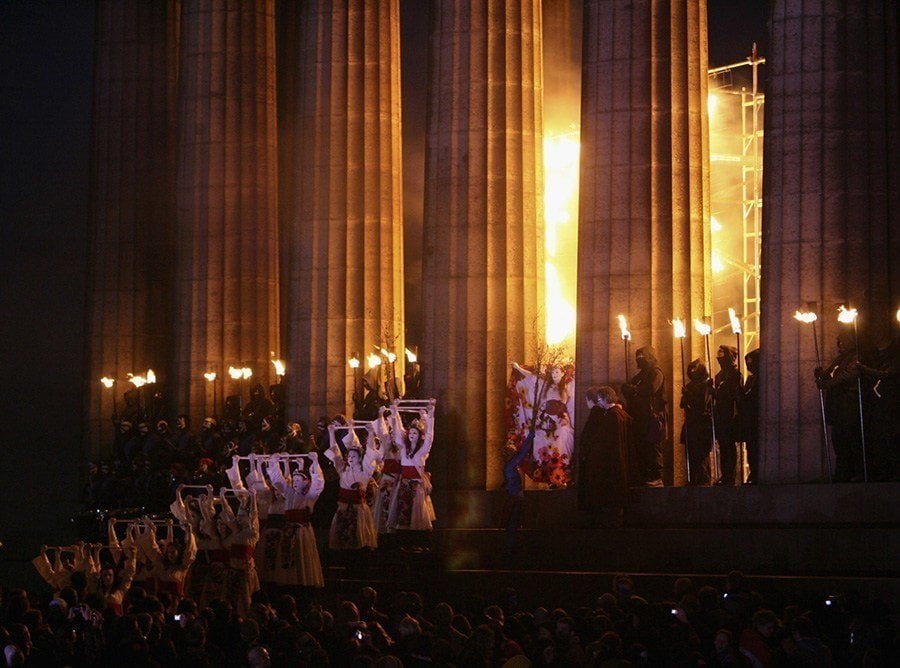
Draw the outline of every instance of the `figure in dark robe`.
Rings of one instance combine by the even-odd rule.
[[[634,356],[639,370],[630,380],[622,386],[622,393],[625,399],[625,408],[633,420],[631,427],[631,449],[632,459],[630,476],[634,483],[652,487],[663,487],[662,472],[663,463],[662,444],[666,437],[665,406],[665,377],[658,364],[655,349],[649,346],[638,348]]]
[[[706,486],[710,484],[710,474],[709,455],[712,449],[712,388],[707,368],[700,359],[695,359],[687,366],[688,383],[683,389],[680,405],[684,412],[684,422],[682,427],[681,442],[685,444],[690,466],[689,486]]]
[[[862,454],[862,441],[860,428],[859,401],[859,368],[853,331],[842,331],[837,338],[838,356],[824,369],[816,368],[814,372],[817,386],[825,392],[825,415],[827,424],[831,426],[831,440],[835,455],[835,465],[834,482],[861,481],[864,476]]]
[[[744,382],[743,388],[739,398],[739,418],[741,430],[741,438],[746,443],[748,464],[749,469],[747,482],[751,484],[758,482],[759,464],[759,378],[760,350],[756,349],[744,355],[748,376]]]
[[[716,439],[719,445],[721,470],[721,479],[716,483],[732,487],[735,483],[736,477],[738,442],[738,399],[742,390],[742,376],[737,367],[737,349],[731,346],[722,345],[718,348],[716,356],[720,369],[715,378],[714,406],[715,430]]]
[[[578,509],[587,512],[602,520],[611,514],[613,524],[620,524],[623,508],[628,498],[628,460],[629,426],[633,420],[617,402],[618,398],[614,389],[608,386],[589,388],[586,395],[589,415],[579,439],[577,450],[579,458],[578,477]]]

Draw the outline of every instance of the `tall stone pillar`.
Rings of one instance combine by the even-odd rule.
[[[184,0],[181,31],[177,241],[176,404],[196,416],[212,410],[212,393],[201,375],[210,369],[218,373],[219,398],[238,392],[239,386],[226,376],[229,365],[253,368],[253,380],[266,384],[275,375],[270,354],[280,355],[278,329],[277,162],[275,83],[274,0]]]
[[[542,334],[543,266],[541,64],[541,17],[539,0],[443,0],[435,4],[429,56],[429,114],[426,139],[426,171],[423,278],[424,341],[420,349],[424,387],[439,399],[438,439],[432,455],[441,486],[458,489],[496,488],[502,479],[504,389],[511,362],[532,358],[537,337]]]
[[[152,367],[162,382],[171,359],[172,273],[174,202],[174,120],[177,73],[177,2],[125,3],[104,0],[97,3],[95,55],[87,328],[87,374],[85,396],[87,447],[90,458],[109,454],[115,394],[120,412],[123,407],[122,394],[129,388],[126,373],[142,374]],[[113,389],[104,389],[98,380],[106,375],[118,381]]]
[[[859,328],[875,342],[888,331],[900,298],[900,188],[900,122],[898,86],[898,17],[895,3],[826,1],[813,4],[778,0],[772,4],[770,19],[770,52],[767,56],[762,273],[761,479],[767,482],[801,482],[827,479],[829,468],[822,445],[822,415],[812,371],[816,365],[812,329],[793,320],[794,310],[813,304],[818,314],[819,340],[826,365],[836,354],[837,308],[842,304],[859,309]]]
[[[706,2],[680,2],[669,0],[590,0],[585,3],[581,143],[581,167],[576,355],[578,398],[591,383],[617,386],[626,378],[625,356],[616,315],[626,314],[633,339],[629,349],[628,372],[637,373],[633,353],[639,346],[654,345],[666,377],[669,410],[674,435],[681,426],[677,403],[681,382],[681,359],[670,321],[677,316],[690,322],[710,313],[708,245],[709,233],[708,131],[705,107],[707,95],[707,45]],[[684,453],[670,449],[665,453],[667,483],[684,481]],[[686,344],[686,357],[701,355],[703,339],[693,334]]]
[[[289,231],[288,268],[288,405],[310,411],[309,418],[349,410],[354,378],[347,361],[353,351],[364,355],[381,344],[397,353],[396,375],[402,377],[403,344],[402,197],[399,49],[399,12],[397,0],[320,0],[299,6],[296,64],[297,110],[292,130],[295,144],[293,184],[296,204]]]

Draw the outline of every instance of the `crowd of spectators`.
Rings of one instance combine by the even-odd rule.
[[[651,600],[640,595],[629,575],[615,576],[611,588],[578,607],[523,609],[518,592],[504,589],[492,601],[482,592],[459,592],[460,601],[429,600],[415,591],[398,591],[383,605],[375,589],[367,586],[346,599],[298,590],[292,593],[257,592],[249,612],[239,617],[229,602],[218,599],[202,610],[194,601],[163,594],[154,596],[135,586],[128,592],[122,610],[104,609],[102,599],[71,587],[52,593],[3,590],[0,611],[0,637],[6,666],[492,666],[897,666],[897,644],[889,610],[877,600],[853,595],[822,597],[815,605],[800,600],[789,581],[780,583],[778,595],[768,600],[748,589],[740,573],[730,573],[722,591],[710,586],[696,587],[687,577],[676,580],[669,600]]]

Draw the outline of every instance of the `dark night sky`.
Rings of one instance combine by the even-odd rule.
[[[4,498],[19,489],[23,478],[37,481],[39,474],[61,479],[78,463],[84,333],[83,317],[87,234],[90,127],[92,87],[93,1],[4,0],[0,5],[0,193],[0,348],[3,352],[0,368],[0,445],[6,462],[19,461],[20,466],[3,466],[0,529],[0,540],[9,543],[9,523],[23,510],[41,505],[33,494]],[[709,0],[711,66],[745,59],[755,38],[764,56],[766,0]],[[414,63],[405,64],[404,82],[416,71],[424,75],[423,57],[427,27],[416,25],[414,0],[401,0],[405,44],[415,43]],[[424,100],[418,100],[411,111],[424,115]],[[46,522],[54,522],[53,513],[48,512]]]

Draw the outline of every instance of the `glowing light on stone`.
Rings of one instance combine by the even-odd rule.
[[[575,296],[577,233],[579,171],[580,147],[577,130],[566,134],[553,135],[548,133],[543,142],[544,183],[545,255],[545,315],[546,342],[551,345],[560,345],[568,341],[574,349],[575,315]]]

